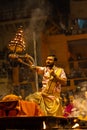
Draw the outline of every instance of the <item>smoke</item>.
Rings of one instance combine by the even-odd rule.
[[[73,102],[74,108],[73,110],[72,108],[72,114],[71,112],[72,116],[77,117],[81,116],[83,118],[87,116],[87,82],[85,81],[86,82],[82,82],[79,84],[81,88],[79,92],[75,93]]]
[[[26,42],[27,43],[26,47],[29,52],[33,53],[32,49],[33,50],[34,50],[33,43],[36,42],[37,42],[38,54],[39,53],[41,52],[39,52],[40,50],[38,47],[40,47],[41,38],[41,34],[43,33],[46,28],[46,24],[48,17],[51,12],[51,7],[49,2],[43,1],[41,2],[43,3],[38,3],[37,6],[35,4],[33,0],[33,4],[32,7],[34,4],[35,8],[33,7],[31,10],[29,21],[28,25],[25,30],[25,34]],[[32,53],[31,55],[33,55]]]
[[[36,40],[38,37],[44,29],[45,28],[45,24],[47,17],[45,14],[44,10],[40,9],[41,8],[37,8],[33,10],[32,9],[31,16],[31,17],[29,21],[29,25],[28,25],[26,30],[25,31],[26,35],[25,35],[27,40],[31,41],[33,38],[33,33],[37,34],[36,35]]]
[[[43,31],[45,24],[45,20],[46,22],[47,16],[45,14],[44,10],[42,10],[39,8],[35,9],[34,11],[32,11],[30,23],[30,30],[34,31],[34,32],[38,33],[42,31]]]
[[[46,4],[42,4],[36,8],[32,9],[30,15],[29,24],[26,29],[26,34],[28,35],[26,35],[31,42],[32,37],[31,39],[31,35],[33,34],[33,31],[36,35],[36,38],[38,38],[39,34],[43,32],[46,27],[46,22],[50,13],[51,8],[50,7],[48,4],[44,5]]]

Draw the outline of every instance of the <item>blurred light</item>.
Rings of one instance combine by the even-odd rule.
[[[72,128],[76,128],[79,127],[79,124],[77,123],[73,125]]]
[[[46,125],[44,120],[43,123],[43,129],[46,129]]]

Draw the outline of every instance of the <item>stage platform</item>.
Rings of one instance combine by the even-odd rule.
[[[5,130],[9,129],[14,130],[14,129],[18,130],[16,129],[31,130],[68,130],[75,129],[74,130],[76,129],[77,130],[78,127],[78,130],[83,130],[83,129],[87,130],[87,121],[85,121],[75,118],[69,118],[55,117],[49,116],[33,117],[21,116],[19,117],[0,117],[0,130]],[[77,125],[77,127],[75,128],[72,127],[76,125],[77,124],[80,124],[79,125],[79,126]]]

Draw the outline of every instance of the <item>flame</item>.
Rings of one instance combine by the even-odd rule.
[[[44,120],[43,123],[43,129],[46,129],[46,124]]]

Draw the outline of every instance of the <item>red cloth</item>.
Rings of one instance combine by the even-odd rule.
[[[65,107],[64,114],[63,116],[65,117],[68,117],[71,113],[74,106],[72,105],[74,104],[69,104]]]

